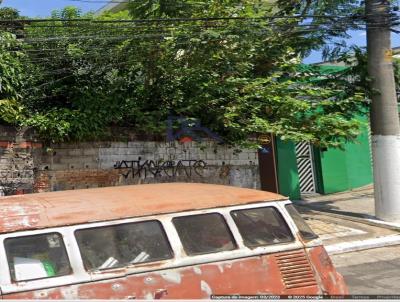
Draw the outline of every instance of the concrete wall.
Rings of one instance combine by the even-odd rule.
[[[31,138],[9,131],[8,136],[0,136],[0,186],[4,188],[11,186],[14,190],[4,190],[8,194],[76,189],[133,184],[164,182],[200,182],[231,185],[241,187],[260,188],[257,152],[254,150],[244,150],[238,153],[234,150],[223,145],[219,145],[212,141],[179,143],[175,142],[138,141],[116,142],[93,142],[74,144],[45,145]]]

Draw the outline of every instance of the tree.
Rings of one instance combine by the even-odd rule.
[[[304,12],[322,12],[324,16],[333,17],[332,13],[355,12],[353,16],[354,20],[361,20],[366,26],[367,48],[367,60],[368,72],[363,72],[358,75],[366,79],[362,86],[370,100],[370,108],[371,142],[373,159],[375,206],[375,214],[377,218],[389,221],[400,221],[400,207],[397,199],[400,191],[397,172],[400,167],[400,128],[398,108],[398,99],[396,99],[396,92],[395,77],[392,60],[391,31],[394,25],[398,25],[398,16],[391,5],[395,1],[381,0],[352,1],[336,0],[326,5],[325,1],[318,1],[308,0],[304,6],[299,5],[295,8]],[[331,49],[327,48],[325,54],[332,53],[337,54],[339,47]],[[327,37],[323,37],[323,40],[335,38],[335,34],[330,33]],[[352,28],[353,24],[345,24],[344,29]],[[285,7],[285,3],[280,3]]]
[[[24,63],[26,56],[23,51],[21,42],[18,41],[16,35],[9,32],[10,30],[18,32],[20,31],[20,24],[10,23],[4,22],[6,23],[1,23],[0,30],[0,121],[9,124],[17,124],[21,121],[23,114],[23,107],[19,102],[22,98],[22,91],[29,83],[29,76],[26,71],[26,66]],[[0,9],[0,20],[12,20],[20,18],[18,11],[12,8],[4,7]]]
[[[318,70],[303,71],[298,68],[301,57],[294,49],[300,34],[289,31],[283,25],[295,26],[296,20],[274,20],[261,17],[271,14],[271,7],[265,5],[265,1],[214,1],[202,3],[187,0],[176,11],[161,1],[135,1],[129,9],[132,16],[141,16],[150,20],[122,22],[117,19],[130,17],[126,13],[82,16],[79,11],[71,9],[53,14],[55,19],[26,27],[26,52],[36,75],[34,87],[26,90],[21,101],[27,114],[24,124],[36,127],[45,137],[55,140],[78,140],[101,136],[109,125],[129,126],[147,133],[165,133],[166,120],[170,114],[200,120],[203,125],[220,134],[226,142],[233,144],[249,143],[255,135],[268,132],[296,141],[309,141],[320,146],[336,146],[356,136],[359,124],[353,117],[362,109],[363,96],[347,87],[351,85],[338,74],[331,76],[319,74]],[[155,16],[171,19],[157,22],[151,20]],[[215,19],[203,19],[204,14]],[[184,16],[190,20],[175,20]],[[142,4],[149,8],[143,11]]]
[[[0,20],[14,20],[20,18],[20,16],[19,11],[13,8],[9,7],[3,7],[1,8],[0,9]]]
[[[310,50],[322,50],[324,58],[334,59],[345,50],[350,50],[352,46],[348,46],[346,40],[350,38],[349,30],[356,30],[363,29],[365,24],[363,0],[337,0],[331,1],[309,0],[305,1],[299,0],[292,0],[288,1],[282,0],[278,0],[276,3],[279,9],[278,15],[285,16],[300,16],[297,20],[299,23],[308,25],[302,36],[299,50],[305,55],[309,54]]]

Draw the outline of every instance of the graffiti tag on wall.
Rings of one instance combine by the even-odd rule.
[[[117,161],[113,168],[117,169],[122,170],[121,174],[126,178],[130,177],[134,178],[136,177],[140,178],[155,177],[173,177],[185,175],[190,178],[194,174],[202,177],[204,171],[207,167],[207,163],[202,160],[183,160],[175,161],[171,160],[165,161],[161,160],[157,161],[149,160],[142,161],[139,157],[139,160],[133,161]]]

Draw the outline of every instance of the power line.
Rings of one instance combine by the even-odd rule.
[[[131,33],[127,32],[118,35],[110,36],[110,32],[102,32],[107,35],[91,34],[86,34],[79,33],[75,35],[37,36],[29,36],[24,39],[24,43],[31,44],[41,42],[64,41],[79,41],[92,40],[101,40],[105,41],[112,40],[129,40],[141,38],[146,39],[154,38],[159,39],[178,38],[184,36],[181,34],[168,31],[156,30],[151,31],[144,31]],[[306,26],[295,28],[288,28],[285,30],[275,32],[276,34],[285,33],[297,34],[318,32],[319,34],[326,33],[334,33],[332,32],[343,33],[346,25],[340,24],[332,28],[328,28],[320,26]],[[190,37],[195,37],[202,34],[206,34],[205,30],[191,33]],[[233,34],[248,33],[248,31],[236,32],[238,31],[233,31],[230,33],[226,31],[225,35]],[[380,26],[375,26],[371,28],[383,28]],[[361,25],[359,29],[365,29]],[[264,32],[260,34],[265,34]]]
[[[26,52],[31,53],[30,57],[34,58],[38,55],[41,57],[30,62],[34,63],[40,63],[47,64],[51,58],[52,62],[59,60],[63,61],[68,60],[90,60],[92,58],[98,58],[99,51],[105,54],[108,52],[115,52],[116,45],[109,43],[123,40],[125,40],[125,37],[120,37],[110,37],[111,40],[108,40],[106,45],[92,46],[94,45],[84,45],[78,48],[77,51],[83,52],[76,57],[72,55],[68,55],[68,49],[59,47],[57,48],[27,49]],[[139,52],[147,49],[150,45],[148,44],[141,46],[135,42],[134,44],[127,44],[114,54],[119,57],[124,57],[124,52],[129,51],[135,51]],[[201,41],[194,45],[190,40],[194,36],[184,36],[177,41],[173,42],[173,46],[177,47],[177,51],[181,47],[185,48],[189,46],[198,47],[202,45]],[[219,39],[206,39],[202,41],[205,43],[226,42],[226,37],[222,37]],[[281,34],[280,37],[285,38],[294,33]],[[152,46],[161,44],[164,41],[157,41],[157,43]],[[26,58],[29,62],[29,57]],[[242,47],[247,44],[239,46]],[[140,36],[138,39],[141,40]]]
[[[101,27],[97,24],[91,27],[86,24],[82,27],[82,23],[78,24],[73,24],[69,23],[58,25],[30,25],[26,30],[25,35],[31,36],[35,35],[39,35],[43,37],[47,33],[41,32],[36,33],[31,31],[38,28],[62,28],[63,30],[67,28],[76,28],[84,32],[96,31],[97,32],[103,32],[117,30],[121,29],[132,30],[144,29],[149,31],[149,27],[143,26],[120,26],[116,26],[113,24],[121,24],[120,20],[116,23],[108,23],[112,26]],[[317,30],[322,28],[320,27],[325,27],[332,26],[332,24],[322,23],[316,24],[310,23],[283,25],[274,21],[268,21],[262,20],[267,23],[259,24],[261,23],[248,24],[246,25],[261,26],[278,26],[283,29],[287,30],[287,28],[303,27],[307,27],[311,28],[314,26],[318,26]],[[365,26],[363,22],[353,20],[351,23],[347,20],[340,20],[334,23],[335,28],[339,25],[343,27],[350,26],[357,27],[360,29]],[[191,26],[195,26],[198,28],[221,28],[225,25],[221,24],[209,23],[211,24],[203,24],[189,25]],[[186,28],[180,28],[175,25],[169,25],[168,27],[166,26],[161,27],[161,29],[172,29],[170,30],[178,29],[182,30]],[[72,32],[68,32],[68,37],[75,33],[80,31],[76,30]],[[243,19],[239,21],[254,21],[256,20],[249,19],[243,20]],[[386,24],[376,24],[373,26],[383,26]],[[393,23],[392,25],[398,26],[398,23]],[[1,19],[0,22],[1,25]]]
[[[103,37],[97,38],[108,43],[107,44],[95,45],[90,45],[86,44],[82,45],[77,45],[77,57],[74,57],[74,54],[69,55],[67,45],[63,47],[59,46],[55,48],[29,48],[24,51],[29,54],[30,54],[27,60],[33,63],[48,63],[50,59],[54,61],[58,59],[65,60],[65,59],[72,60],[91,59],[90,53],[96,58],[100,52],[104,53],[116,51],[115,47],[118,46],[113,42],[116,42],[127,39],[126,36],[112,36],[105,39]],[[191,39],[197,36],[191,35],[183,35],[177,40],[173,42],[173,46],[178,48],[181,47],[187,48],[189,46],[197,47],[202,45],[204,43],[227,42],[227,38],[223,37],[216,39],[205,38],[197,43],[193,43]],[[146,49],[150,46],[147,40],[143,41],[141,36],[134,39],[132,37],[128,37],[131,40],[139,40],[147,43],[142,46],[136,42],[133,44],[128,44],[115,53],[117,55],[124,55],[123,52],[131,50],[136,51],[141,51]],[[287,33],[281,33],[279,37],[285,38],[293,34],[291,31]],[[150,41],[154,45],[158,45],[166,41],[163,41],[158,39],[156,44]],[[237,40],[240,36],[236,36],[233,41],[230,38],[229,43]],[[249,44],[238,44],[242,47]],[[34,60],[32,59],[40,55],[38,59]],[[21,50],[17,51],[21,53]],[[56,55],[60,53],[60,56]]]
[[[47,19],[24,19],[4,20],[0,20],[0,23],[32,23],[55,22],[76,22],[107,23],[137,23],[172,22],[185,22],[208,21],[237,20],[257,20],[290,19],[311,19],[315,18],[319,19],[326,19],[343,18],[352,19],[363,18],[368,15],[299,15],[294,15],[292,16],[274,16],[252,17],[202,17],[180,18],[164,18],[146,19],[114,20],[103,20],[82,18],[78,19],[57,19],[53,18]],[[393,14],[387,14],[387,16],[393,16]]]
[[[67,42],[72,41],[85,42],[87,45],[78,45],[83,48],[84,56],[89,60],[92,53],[94,58],[97,52],[92,44],[101,41],[109,44],[104,45],[103,43],[99,49],[104,50],[105,47],[109,50],[116,45],[110,43],[126,40],[138,40],[148,44],[153,42],[156,46],[164,42],[169,38],[186,39],[197,38],[204,33],[205,29],[226,28],[222,35],[230,35],[228,34],[240,35],[248,33],[248,31],[238,31],[237,28],[230,28],[226,25],[225,21],[235,21],[235,26],[241,26],[236,24],[237,21],[244,22],[252,21],[254,23],[247,23],[248,26],[257,26],[260,31],[264,30],[260,35],[265,34],[265,30],[270,31],[273,30],[275,34],[279,35],[284,38],[289,36],[305,34],[320,33],[340,33],[350,24],[354,26],[364,26],[363,20],[353,20],[352,17],[346,17],[333,24],[327,23],[316,24],[312,23],[283,25],[278,22],[280,19],[229,18],[205,18],[190,19],[191,21],[195,20],[201,22],[206,20],[210,23],[205,23],[178,26],[171,24],[157,28],[151,27],[130,22],[143,20],[117,20],[91,24],[93,20],[88,23],[78,22],[76,25],[68,21],[59,25],[35,25],[39,23],[28,24],[28,36],[23,42],[34,47],[48,43],[63,41]],[[74,28],[68,35],[51,35],[41,32],[37,33],[37,37],[30,31],[40,26],[44,28]],[[57,59],[64,59],[67,50],[60,47],[52,49],[29,49],[24,51],[29,52],[35,52],[43,55],[46,51],[61,52],[63,57],[57,57],[52,55],[52,60]],[[228,39],[223,37],[216,41],[205,36],[202,42],[206,43],[222,41]],[[48,63],[49,57],[41,59],[30,61],[33,63]],[[190,46],[190,41],[183,42],[179,43],[175,41],[173,44],[177,46],[182,45]],[[119,33],[121,28],[126,28],[127,30],[117,35],[110,35],[110,32],[116,31]],[[64,69],[53,70],[55,75],[68,70]],[[174,32],[174,31],[192,31],[192,32],[184,34]],[[124,22],[128,22],[134,26],[121,26]],[[137,46],[129,48],[140,51]],[[386,24],[375,24],[376,28]],[[60,20],[49,19],[58,23]],[[295,21],[298,19],[293,18],[289,19]],[[93,25],[93,27],[84,27],[89,25]],[[214,22],[224,21],[218,24]],[[125,45],[124,50],[129,49]],[[135,33],[130,31],[135,29]],[[100,23],[104,25],[99,27]],[[102,33],[107,36],[101,36]],[[153,22],[157,20],[149,20]],[[193,32],[194,29],[198,31]]]
[[[92,27],[90,26],[83,26],[76,24],[68,24],[64,25],[48,25],[32,26],[26,27],[27,33],[32,33],[31,30],[38,28],[64,28],[62,29],[75,28],[80,29],[83,31],[88,31],[92,30],[101,31],[121,29],[132,29],[130,30],[145,29],[147,30],[152,27],[144,26],[104,26],[100,27],[97,25]],[[252,26],[268,26],[291,27],[324,26],[332,26],[331,23],[317,23],[319,24],[311,23],[289,24],[282,24],[275,21],[269,21],[266,23],[248,23],[245,25]],[[203,24],[189,25],[192,27],[185,27],[188,28],[194,27],[197,28],[219,28],[226,27],[226,24],[208,23],[210,24]],[[333,26],[341,25],[346,26],[352,25],[353,26],[360,26],[365,25],[364,22],[358,21],[353,21],[351,22],[347,21],[339,20],[333,24]],[[182,27],[178,27],[178,25],[171,25],[167,26],[156,27],[158,28],[163,29],[186,29]],[[376,24],[373,26],[383,26],[387,24]],[[392,25],[396,25],[399,23],[392,23]],[[43,32],[37,33],[43,35]]]

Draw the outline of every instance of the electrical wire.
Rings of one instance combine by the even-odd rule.
[[[133,34],[142,33],[144,32],[139,30],[151,31],[146,26],[134,27],[127,27],[115,26],[114,25],[109,27],[100,26],[90,27],[79,27],[79,30],[70,32],[66,35],[50,36],[50,33],[38,32],[34,32],[37,26],[31,26],[27,28],[27,32],[25,35],[30,37],[30,42],[35,39],[31,39],[36,35],[41,37],[42,41],[51,40],[71,39],[74,34],[76,36],[80,33],[94,32],[99,33],[105,33],[109,34],[110,31],[123,30],[127,34]],[[257,24],[257,26],[277,26],[286,31],[293,28],[308,28],[308,30],[316,30],[322,31],[322,29],[327,30],[333,30],[330,28],[323,28],[326,27],[332,27],[332,24],[318,24],[306,23],[308,24],[284,25],[273,22],[269,22],[264,24]],[[336,28],[332,28],[337,30],[338,26],[342,26],[344,31],[349,26],[360,29],[365,29],[365,24],[358,22],[351,22],[353,23],[343,22],[337,22],[333,24]],[[222,28],[224,25],[212,24],[204,24],[200,25],[194,25],[198,28]],[[165,30],[176,30],[177,26],[167,26],[160,27],[160,34],[166,34]],[[373,26],[369,26],[369,28],[377,28],[382,27],[387,24],[374,24]],[[64,30],[65,26],[56,25]],[[42,27],[54,28],[52,25]],[[397,23],[392,25],[392,27],[400,24]],[[71,25],[69,24],[65,27],[69,28]],[[84,39],[88,37],[84,36],[80,37]],[[136,33],[132,33],[131,31],[136,31]],[[151,32],[155,32],[154,28]],[[182,31],[182,28],[178,29]],[[255,26],[254,22],[252,25]],[[52,32],[53,35],[56,33]]]
[[[146,19],[104,20],[84,18],[66,19],[49,18],[39,19],[24,19],[0,20],[0,23],[33,23],[56,22],[77,22],[84,23],[82,22],[101,23],[138,23],[179,22],[189,22],[206,21],[241,20],[263,20],[286,19],[325,19],[344,18],[351,19],[364,18],[373,15],[364,14],[362,15],[302,15],[280,16],[247,17],[242,17],[238,16],[234,17],[202,17],[180,18],[162,18]],[[383,14],[383,16],[393,16],[393,13],[389,13],[387,14]]]
[[[242,23],[253,28],[258,27],[260,36],[274,30],[275,34],[283,38],[295,35],[322,34],[341,34],[349,26],[365,28],[365,16],[324,16],[306,16],[262,17],[258,18],[236,17],[206,18],[189,18],[122,20],[108,20],[74,19],[69,20],[53,19],[5,20],[0,20],[0,26],[9,22],[17,25],[24,24],[26,32],[22,43],[29,45],[34,49],[23,50],[30,55],[32,59],[29,63],[38,64],[47,64],[50,60],[66,59],[67,50],[63,48],[63,40],[67,43],[73,41],[85,44],[77,46],[83,47],[83,60],[98,57],[99,51],[112,51],[120,41],[133,41],[137,44],[146,43],[142,50],[152,42],[156,46],[170,38],[180,39],[180,43],[174,41],[174,46],[190,46],[192,38],[197,38],[203,34],[204,43],[220,42],[228,39],[223,37],[214,41],[204,36],[206,29],[223,29],[222,36],[232,34],[240,35],[249,34],[248,30],[239,31],[234,26],[239,27]],[[310,17],[325,20],[318,23],[282,24],[282,22],[290,20],[296,22]],[[61,68],[50,71],[44,75],[58,75],[72,70],[67,68]],[[129,47],[125,45],[124,50],[140,51],[137,45]],[[386,23],[377,23],[368,28],[382,28]],[[57,48],[40,48],[44,45],[53,45],[61,42]],[[49,33],[41,31],[35,32],[40,28],[54,30]],[[104,42],[97,50],[93,43],[97,45],[99,41]],[[40,57],[47,53],[51,52],[51,58]],[[53,31],[60,29],[60,35]],[[186,31],[191,33],[183,34],[179,31]],[[60,53],[60,57],[54,56],[55,53]],[[65,29],[71,30],[65,35]],[[77,60],[71,56],[70,60]],[[251,30],[252,35],[256,33]]]
[[[92,27],[87,25],[85,26],[68,24],[64,26],[62,25],[51,25],[31,26],[25,28],[29,31],[36,28],[61,28],[65,29],[72,28],[78,28],[83,30],[88,31],[92,29],[99,30],[126,29],[130,29],[134,30],[139,29],[146,29],[150,27],[146,26],[100,26],[96,25]],[[316,23],[311,23],[289,24],[292,26],[302,27],[313,26],[330,26],[340,24],[346,26],[352,25],[357,26],[365,25],[365,23],[358,21],[349,22],[345,22],[341,20],[337,20],[336,22],[332,23],[322,23],[314,24]],[[246,25],[261,26],[274,26],[274,25],[283,27],[285,24],[269,21],[270,22],[258,23],[246,23]],[[227,24],[210,23],[208,24],[203,24],[189,25],[191,26],[211,28],[216,27],[220,27],[227,26]],[[182,29],[182,27],[178,27],[178,25],[171,25],[167,26],[160,26],[156,28],[162,28],[173,29],[177,28]],[[386,23],[376,23],[372,26],[382,26],[386,25]],[[393,21],[392,24],[396,24]],[[186,27],[190,28],[189,26]],[[40,32],[42,34],[44,33]]]
[[[158,44],[165,42],[165,35],[152,35],[122,36],[121,35],[115,36],[105,36],[100,37],[96,36],[91,37],[87,36],[75,37],[75,39],[82,40],[86,40],[84,45],[78,45],[77,51],[80,51],[87,55],[91,53],[96,55],[100,51],[106,52],[106,50],[111,51],[116,47],[116,43],[122,40],[134,41],[135,47],[138,47],[138,42],[144,42],[146,43],[145,47],[148,47],[151,42]],[[55,48],[44,48],[39,46],[44,43],[53,42],[55,41],[51,39],[47,39],[47,42],[40,40],[31,41],[32,47],[25,50],[17,49],[19,50],[11,50],[11,52],[19,52],[24,51],[32,57],[40,55],[38,56],[42,57],[34,61],[39,63],[42,59],[44,63],[50,60],[46,57],[42,58],[46,53],[50,56],[49,52],[54,53],[50,55],[54,59],[58,57],[53,54],[57,52],[64,56],[67,54],[68,49],[59,45]],[[177,47],[185,45],[189,47],[191,43],[190,38],[198,37],[192,34],[190,35],[182,35],[176,38],[180,38],[172,43]],[[297,30],[297,31],[281,34],[282,39],[283,38],[301,33],[307,33],[308,31],[303,30],[301,31]],[[227,40],[226,36],[219,39],[211,39],[207,38],[203,40],[203,43],[210,43]],[[129,44],[120,49],[126,51],[133,48]],[[87,40],[89,38],[93,38],[95,45],[89,44]],[[100,40],[107,43],[103,43],[100,48],[96,42]],[[339,27],[337,31],[342,30]],[[181,40],[186,38],[186,41]]]

